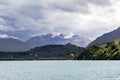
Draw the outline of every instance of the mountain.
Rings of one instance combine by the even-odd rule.
[[[20,40],[12,38],[0,38],[0,51],[7,52],[20,52],[18,51],[22,52],[20,51],[26,51],[30,49],[30,45],[29,47],[25,42],[20,41]]]
[[[104,44],[104,43],[113,41],[120,38],[120,28],[119,28],[115,30],[105,34],[99,37],[88,45],[89,46],[100,44]]]
[[[49,45],[33,48],[35,49],[31,49],[31,50],[27,52],[31,54],[31,55],[35,55],[35,57],[37,57],[39,59],[72,59],[76,56],[78,56],[78,55],[84,48],[79,47],[75,45],[73,45],[69,43],[65,45]]]
[[[81,52],[77,58],[79,60],[84,60],[82,59],[87,60],[120,60],[120,39],[116,40],[112,42],[110,42],[100,45],[96,45],[89,47],[88,47],[85,49],[83,50],[85,51]]]
[[[91,40],[85,37],[77,36],[79,35],[75,35],[71,37],[73,38],[70,39],[70,43],[73,44],[74,44],[81,47],[86,47],[91,41]]]
[[[69,43],[74,44],[78,46],[84,47],[88,45],[91,41],[87,38],[76,35],[73,35],[73,36],[69,38],[65,38],[65,35],[62,34],[54,36],[53,34],[46,34],[48,35],[44,35],[33,37],[26,41],[26,43],[30,45],[34,48],[35,47],[47,45],[52,44],[64,44],[62,45]]]
[[[35,48],[28,51],[22,52],[0,52],[0,60],[52,60],[50,59],[55,60],[73,60],[75,56],[76,58],[80,52],[81,53],[84,49],[84,48],[79,47],[75,45],[73,45],[69,43],[70,44],[62,45],[49,45],[38,47]]]

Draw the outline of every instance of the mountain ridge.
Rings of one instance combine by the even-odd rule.
[[[0,38],[0,51],[7,52],[17,52],[22,51],[20,52],[25,51],[26,51],[30,49],[31,47],[24,42],[14,38]]]
[[[87,38],[76,35],[74,35],[70,38],[65,38],[65,35],[62,34],[54,36],[53,34],[46,34],[48,35],[44,35],[33,37],[26,41],[26,43],[34,47],[47,45],[52,44],[65,44],[69,43],[74,44],[78,46],[83,47],[87,46],[87,45],[92,41]]]
[[[120,27],[118,28],[117,29],[110,32],[104,34],[93,41],[88,45],[88,47],[93,45],[97,45],[102,44],[113,41],[120,38]]]

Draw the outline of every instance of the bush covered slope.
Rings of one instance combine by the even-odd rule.
[[[106,43],[106,44],[99,45],[95,45],[91,47],[86,48],[81,54],[80,52],[80,55],[76,58],[79,60],[120,60],[120,40],[114,40],[116,41]]]

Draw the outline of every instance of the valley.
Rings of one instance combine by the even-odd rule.
[[[52,34],[44,35],[31,38],[25,42],[23,42],[19,40],[11,38],[4,39],[0,39],[1,46],[0,49],[0,60],[120,60],[120,35],[119,37],[120,28],[117,29],[111,32],[105,34],[99,37],[95,40],[91,42],[91,44],[89,39],[75,35],[70,38],[65,39],[64,35],[61,34],[57,36],[53,36]],[[88,44],[89,42],[90,44],[88,46],[82,44]],[[83,47],[86,46],[88,47]],[[4,45],[5,44],[7,45]]]

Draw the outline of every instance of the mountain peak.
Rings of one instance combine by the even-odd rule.
[[[26,43],[34,47],[42,46],[52,44],[64,44],[62,45],[69,43],[70,43],[83,47],[87,46],[90,42],[90,40],[84,37],[78,36],[79,35],[74,35],[70,38],[65,38],[65,35],[61,34],[52,36],[54,35],[52,34],[48,34],[46,35],[42,36],[44,35],[38,37],[37,35],[37,37],[33,37],[30,39],[26,41]]]

